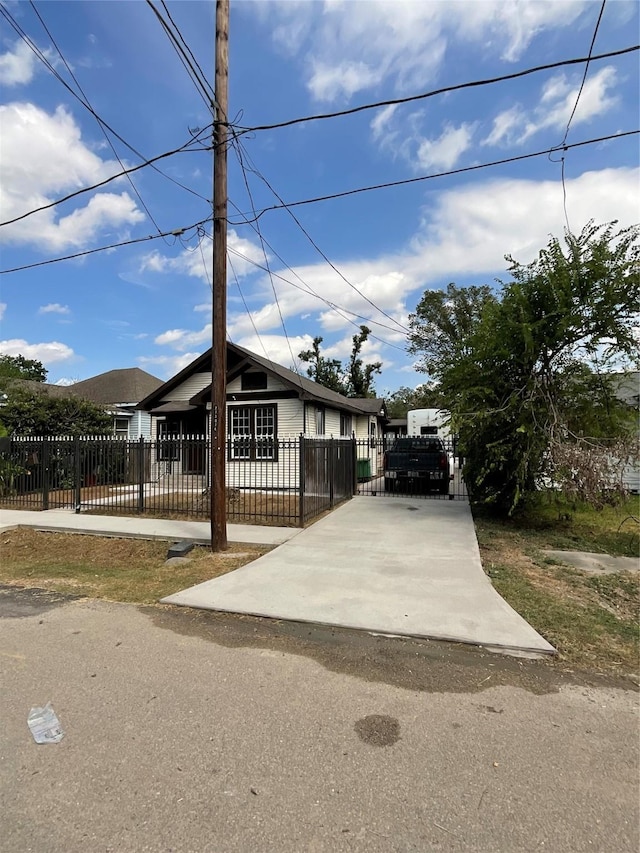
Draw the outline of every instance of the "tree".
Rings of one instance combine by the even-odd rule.
[[[614,223],[604,226],[587,225],[578,237],[566,232],[564,246],[554,237],[531,264],[522,265],[507,255],[512,280],[502,286],[501,295],[478,302],[462,299],[460,304],[476,306],[467,314],[469,325],[459,324],[449,334],[441,322],[442,338],[423,325],[439,327],[441,302],[433,299],[411,318],[413,332],[411,342],[418,352],[422,340],[427,344],[422,364],[438,380],[466,461],[465,478],[473,499],[511,514],[544,481],[561,486],[570,494],[598,499],[593,489],[581,489],[580,477],[569,462],[577,447],[585,458],[588,446],[599,447],[599,459],[612,458],[611,445],[629,447],[637,438],[637,428],[631,424],[630,409],[616,397],[613,372],[638,359],[634,330],[640,291],[638,229],[614,232]],[[600,480],[600,500],[611,485],[610,474]]]
[[[112,430],[112,417],[100,407],[89,401],[76,397],[53,397],[46,393],[14,387],[10,392],[8,398],[0,410],[0,418],[9,433],[22,436],[32,435],[37,436],[100,435],[110,434]]]
[[[323,341],[323,337],[314,337],[311,349],[299,353],[298,357],[310,365],[307,369],[307,375],[315,382],[338,393],[346,395],[347,389],[343,377],[342,363],[337,359],[329,359],[320,354],[320,345]]]
[[[37,360],[28,359],[21,355],[13,356],[4,354],[0,356],[0,384],[4,386],[8,380],[15,379],[22,379],[31,380],[39,382],[46,382],[48,372],[41,362]]]
[[[404,386],[392,393],[385,396],[387,413],[390,418],[401,418],[406,417],[408,411],[416,409],[431,408],[443,408],[442,394],[439,388],[431,383],[418,385],[415,389]]]
[[[359,333],[353,336],[351,356],[347,364],[343,365],[339,359],[332,359],[322,356],[319,348],[324,338],[315,336],[311,349],[299,353],[298,357],[310,365],[307,369],[307,375],[316,382],[347,397],[375,397],[375,390],[373,383],[374,375],[381,373],[382,363],[378,362],[365,364],[361,356],[362,347],[372,332],[366,325],[361,325]]]

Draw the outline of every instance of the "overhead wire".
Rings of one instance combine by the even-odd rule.
[[[240,160],[243,167],[243,154],[252,167],[251,170],[259,179],[263,181],[275,197],[283,204],[285,209],[313,247],[340,278],[365,301],[377,311],[389,320],[394,323],[405,333],[409,333],[409,329],[381,308],[368,297],[342,273],[319,246],[299,220],[286,204],[271,184],[262,173],[258,170],[246,151],[240,140],[236,140],[238,148],[237,149]]]
[[[4,6],[0,2],[0,12],[21,39],[32,51],[41,62],[47,67],[50,72],[66,89],[77,100],[118,140],[143,161],[147,162],[148,158],[139,151],[126,140],[87,103],[75,91],[58,72],[42,52]],[[165,172],[151,162],[152,169],[182,189],[210,204],[210,200]],[[211,128],[212,123],[198,132],[197,137]]]
[[[348,314],[370,323],[397,333],[397,329],[386,324],[345,308],[327,299],[312,288],[300,275],[297,271],[287,263],[268,240],[263,236],[265,243],[272,253],[283,265],[287,269],[301,282],[302,287],[298,285],[286,278],[273,272],[274,277],[278,278],[284,282],[318,299],[330,308],[338,313],[344,319],[351,323],[359,329],[360,325],[343,314]],[[267,272],[267,269],[256,262],[243,255],[249,263]],[[229,198],[229,202],[237,211],[240,216],[242,213],[237,205]],[[254,223],[248,222],[249,226],[255,229]],[[380,339],[384,343],[389,343]]]
[[[532,74],[567,66],[601,60],[623,55],[640,50],[640,45],[636,44],[625,48],[592,56],[569,59],[541,65],[504,75],[457,84],[406,97],[384,100],[328,113],[305,116],[270,124],[257,125],[248,127],[233,126],[237,135],[283,128],[312,121],[331,119],[355,114],[361,112],[388,106],[393,106],[423,100],[444,94],[521,78]]]
[[[215,96],[212,97],[209,91],[211,87],[206,78],[202,79],[199,74],[190,58],[169,25],[162,16],[151,0],[146,0],[147,4],[152,10],[165,32],[184,67],[189,77],[194,84],[199,94],[208,110],[214,111]]]
[[[301,376],[296,359],[294,355],[290,339],[286,327],[272,273],[269,263],[264,240],[258,223],[256,222],[257,233],[260,241],[265,263],[267,270],[276,306],[280,319],[282,327],[291,357],[293,369],[298,376]],[[244,165],[240,156],[239,160],[244,183],[252,210],[255,212],[253,197]]]
[[[91,106],[89,98],[80,83],[70,66],[36,6],[34,0],[30,0],[30,4],[61,59],[67,70],[83,97],[87,105]],[[132,189],[149,219],[160,234],[161,229],[143,199],[131,176],[127,175],[127,179]],[[119,164],[122,170],[126,169],[112,141],[102,123],[96,116],[96,120],[107,142]],[[93,108],[92,111],[95,115]]]
[[[594,47],[606,4],[606,0],[602,0],[601,5],[594,29],[583,74],[581,82],[572,111],[569,117],[560,147],[565,146],[571,125],[577,109],[586,81]],[[561,178],[563,194],[563,208],[567,230],[571,232],[567,209],[567,196],[565,174],[565,157],[561,156]]]
[[[255,216],[251,221],[256,221],[266,213],[271,211],[317,203],[342,198],[367,192],[413,184],[464,173],[471,172],[548,155],[556,151],[564,151],[584,146],[640,134],[640,129],[607,135],[560,146],[554,146],[537,151],[493,161],[441,172],[356,188],[329,194],[268,206],[255,212]],[[250,224],[248,219],[242,222],[229,222],[235,226]]]
[[[160,234],[154,234],[143,237],[131,239],[92,249],[54,258],[36,262],[12,268],[0,270],[0,274],[9,274],[82,257],[105,251],[112,250],[121,247],[151,241],[162,237],[173,236],[177,239],[187,231],[212,221],[212,217],[210,216],[193,224],[169,231],[165,231]]]
[[[338,313],[343,312],[351,315],[372,324],[389,330],[397,334],[397,330],[378,321],[372,320],[363,315],[353,312],[326,299],[316,292],[312,290],[297,284],[289,279],[277,273],[272,271],[272,276],[277,279],[303,292],[316,298]],[[256,268],[268,272],[268,268],[264,266],[235,249],[228,248],[229,252],[234,254]],[[397,345],[372,333],[370,337],[378,340],[382,343],[386,345],[399,350],[405,353],[405,348]],[[342,318],[346,320],[359,329],[361,325],[347,317]]]
[[[195,151],[210,150],[215,146],[209,146],[205,149],[198,148],[191,149],[190,146],[194,144],[193,136],[189,141],[182,146],[149,159],[142,163],[128,169],[124,169],[120,172],[92,185],[74,191],[60,198],[46,204],[33,209],[9,220],[0,223],[0,227],[6,226],[25,219],[37,213],[54,207],[80,195],[94,190],[106,185],[111,182],[125,176],[129,175],[158,161],[179,153],[194,153]]]
[[[264,352],[267,359],[271,361],[270,357],[263,340],[257,328],[251,312],[248,306],[245,298],[236,272],[229,254],[227,254],[227,260],[242,300],[246,312],[248,316],[256,336]]]

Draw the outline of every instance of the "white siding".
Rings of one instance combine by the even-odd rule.
[[[340,437],[340,412],[336,410],[327,408],[325,411],[325,435],[329,437],[333,436],[335,438]]]
[[[197,373],[191,376],[171,392],[163,397],[161,402],[178,401],[187,401],[192,397],[211,383],[211,371],[204,373]]]
[[[151,415],[147,412],[136,410],[133,414],[129,427],[129,435],[130,439],[136,439],[142,436],[147,438],[151,437]]]

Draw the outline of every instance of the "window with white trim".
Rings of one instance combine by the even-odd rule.
[[[114,435],[119,438],[128,438],[129,432],[129,419],[116,417],[114,420]]]
[[[340,415],[340,437],[350,437],[352,433],[352,417],[350,414],[342,413]]]
[[[324,435],[326,427],[325,426],[326,423],[325,418],[325,408],[316,408],[316,435]]]
[[[277,405],[253,405],[249,406],[229,406],[229,459],[234,460],[256,460],[261,461],[277,459]]]

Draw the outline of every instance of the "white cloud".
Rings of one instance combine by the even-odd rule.
[[[3,318],[7,307],[7,303],[0,303],[0,320]]]
[[[74,352],[68,345],[55,341],[32,344],[23,339],[11,339],[9,340],[0,341],[0,353],[13,356],[22,355],[26,358],[39,360],[45,365],[68,361],[76,357]]]
[[[25,41],[18,39],[10,50],[0,55],[0,85],[11,87],[29,83],[34,76],[36,65],[39,61],[34,53]],[[49,56],[49,52],[45,51],[45,55]]]
[[[40,306],[38,310],[38,314],[46,314],[53,313],[63,315],[69,315],[71,312],[69,307],[65,305],[64,306],[57,303],[51,303],[43,306]]]
[[[521,144],[543,129],[554,129],[562,132],[566,126],[577,99],[580,82],[577,78],[571,83],[564,73],[553,77],[542,88],[539,102],[528,115],[522,104],[517,104],[500,113],[494,118],[491,133],[482,141],[483,145],[506,145]],[[615,67],[606,66],[592,76],[587,78],[572,122],[573,126],[584,123],[611,110],[618,102],[618,97],[610,92],[618,83]]]
[[[204,328],[198,331],[189,331],[181,329],[177,329],[169,330],[157,336],[153,341],[159,345],[167,345],[179,351],[183,351],[201,344],[204,350],[210,342],[212,333],[211,324],[207,324]]]
[[[433,167],[446,170],[451,169],[458,161],[460,157],[470,146],[475,127],[473,124],[464,123],[458,127],[447,125],[438,139],[422,139],[419,143],[417,151],[417,166],[421,169],[428,169]]]
[[[210,284],[212,280],[213,258],[210,241],[204,241],[201,252],[197,246],[192,249],[185,249],[177,257],[169,257],[156,250],[146,255],[141,259],[138,272],[175,273],[197,278],[206,283]],[[240,278],[254,272],[256,263],[264,265],[264,255],[260,246],[238,235],[234,229],[228,229],[227,246],[231,256],[230,260],[236,275]],[[233,273],[228,264],[228,278],[233,281]]]
[[[257,17],[269,26],[276,43],[290,55],[300,55],[305,65],[306,85],[315,98],[325,101],[349,98],[383,80],[393,82],[398,92],[423,88],[436,77],[451,47],[475,47],[510,62],[517,60],[536,37],[547,31],[556,32],[560,27],[578,23],[582,15],[592,5],[586,0],[556,0],[550,2],[506,3],[501,0],[489,0],[466,2],[424,2],[373,0],[369,2],[340,2],[336,0],[326,0],[316,3],[271,3]]]
[[[177,373],[188,365],[198,357],[203,352],[201,351],[169,356],[144,356],[138,358],[138,362],[143,368],[151,370],[155,374],[160,373],[164,378],[169,378]]]
[[[403,348],[407,336],[390,317],[406,327],[407,317],[426,288],[443,286],[451,280],[490,283],[494,277],[506,276],[505,254],[509,253],[522,263],[530,262],[547,243],[551,233],[561,238],[565,226],[562,192],[559,180],[536,181],[501,178],[462,186],[430,195],[423,219],[412,238],[402,251],[361,260],[337,260],[337,266],[361,294],[347,286],[340,276],[323,263],[311,264],[290,270],[273,270],[299,287],[274,277],[279,310],[266,275],[258,280],[251,295],[251,306],[258,305],[249,318],[245,311],[229,311],[228,328],[230,339],[262,354],[260,340],[264,340],[271,358],[289,367],[291,359],[281,326],[280,311],[290,334],[296,328],[292,346],[295,355],[309,345],[312,335],[299,332],[301,318],[307,316],[308,328],[326,335],[326,345],[340,357],[348,355],[355,325],[368,324],[376,336]],[[566,181],[568,216],[576,233],[591,219],[601,222],[619,219],[621,227],[637,221],[637,188],[640,170],[621,168],[588,173]],[[156,338],[156,343],[178,352],[195,349],[204,350],[210,343],[210,325],[199,330],[171,329]],[[312,291],[330,302],[355,313],[345,318],[343,311],[329,307],[300,284],[301,278]],[[378,340],[369,341],[371,360],[388,356]],[[389,317],[375,310],[363,296],[379,306]]]
[[[51,114],[30,103],[12,103],[0,106],[0,119],[3,137],[2,146],[0,203],[3,219],[8,220],[49,203],[59,197],[77,189],[96,183],[120,171],[120,165],[115,161],[102,160],[81,140],[81,132],[72,115],[60,106]],[[128,193],[98,192],[71,213],[59,218],[56,208],[51,208],[0,229],[0,239],[11,243],[32,245],[47,251],[58,251],[85,246],[101,232],[111,229],[119,229],[142,221],[144,216]],[[33,169],[33,163],[41,164]]]

